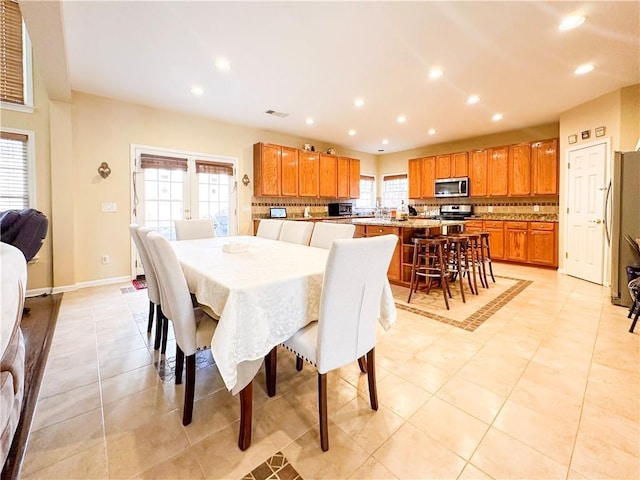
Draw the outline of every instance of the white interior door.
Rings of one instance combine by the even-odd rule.
[[[602,143],[574,150],[569,152],[568,189],[567,240],[567,249],[566,270],[567,274],[598,284],[603,284],[603,264],[605,245],[604,204],[606,187],[605,182],[605,171],[607,150],[606,143]]]

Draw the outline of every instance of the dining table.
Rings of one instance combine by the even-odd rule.
[[[238,445],[242,451],[250,447],[253,387],[252,381],[270,350],[288,339],[308,323],[318,320],[323,278],[330,250],[253,236],[232,236],[171,242],[182,268],[189,289],[204,310],[219,320],[211,342],[212,355],[225,385],[232,394],[240,394],[241,414]],[[396,320],[396,310],[390,286],[387,281],[381,298],[379,322],[387,330]]]

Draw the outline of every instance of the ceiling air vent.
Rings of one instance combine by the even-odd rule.
[[[286,113],[278,112],[274,110],[268,110],[264,112],[267,113],[267,114],[277,116],[281,118],[287,117],[290,114]]]

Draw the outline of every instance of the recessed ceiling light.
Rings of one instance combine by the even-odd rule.
[[[314,123],[314,119],[310,117],[306,119],[305,122],[308,125],[313,125]]]
[[[433,128],[432,128],[428,130],[428,134],[431,135],[433,135],[437,133],[437,130]]]
[[[442,69],[438,68],[434,68],[430,70],[429,74],[429,78],[434,79],[436,79],[442,77],[444,73]]]
[[[499,113],[497,113],[492,116],[492,121],[496,122],[502,120],[504,118],[503,114]]]
[[[356,98],[354,101],[354,105],[357,107],[362,107],[364,104],[365,103],[363,99],[361,98]]]
[[[574,72],[577,75],[582,75],[590,72],[594,70],[594,68],[595,68],[593,64],[583,64],[576,68]]]
[[[198,85],[194,85],[190,88],[190,92],[192,95],[199,96],[200,96],[204,94],[204,91],[202,87]]]
[[[581,25],[586,21],[586,17],[582,15],[573,15],[563,18],[563,19],[558,27],[559,30],[564,31],[573,29]]]
[[[350,129],[348,133],[351,137],[352,136],[356,135],[356,130],[352,129],[351,130]]]
[[[405,123],[407,121],[407,117],[403,115],[399,115],[397,118],[397,122],[400,123]]]
[[[383,145],[387,145],[389,142],[389,140],[387,139],[383,139],[382,142]]]
[[[480,98],[478,95],[472,95],[468,97],[467,102],[469,104],[474,104],[479,102]]]
[[[228,71],[231,69],[231,65],[229,61],[225,58],[218,58],[215,62],[215,66],[220,70],[224,71]]]

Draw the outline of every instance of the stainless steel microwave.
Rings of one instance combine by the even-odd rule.
[[[439,179],[435,180],[435,189],[434,187],[435,197],[469,197],[469,177],[456,177],[458,178]]]

